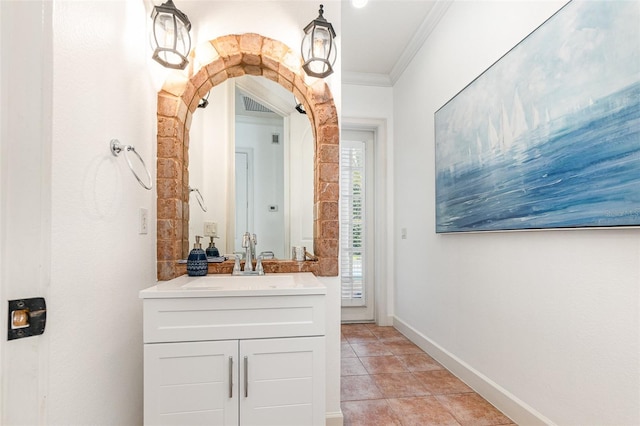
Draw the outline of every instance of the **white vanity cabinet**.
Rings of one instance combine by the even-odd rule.
[[[144,425],[294,425],[325,425],[325,287],[318,287],[316,291],[288,292],[279,287],[277,292],[235,292],[216,291],[205,286],[189,287],[183,293],[184,283],[194,283],[194,278],[179,277],[174,285],[163,283],[142,291],[144,324]]]
[[[238,425],[239,414],[238,409],[237,363],[238,353],[238,341],[214,341],[212,342],[196,342],[149,344],[144,344],[144,425]],[[230,362],[236,362],[235,367]]]
[[[319,393],[325,393],[321,382],[324,378],[324,337],[303,338],[294,338],[145,344],[145,424],[160,425],[255,425],[294,426],[320,424],[324,422],[324,406],[316,402]]]

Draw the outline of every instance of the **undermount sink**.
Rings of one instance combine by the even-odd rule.
[[[209,275],[201,277],[183,285],[182,288],[195,289],[226,290],[232,289],[239,290],[264,289],[278,289],[300,287],[301,285],[300,280],[295,280],[293,275],[289,274],[273,274],[260,276],[256,275],[230,275]]]
[[[200,277],[190,277],[185,275],[156,285],[141,292],[142,298],[195,297],[259,296],[294,295],[326,294],[326,288],[312,273],[302,272],[300,273],[278,273],[263,275],[239,275],[241,276],[213,274]]]

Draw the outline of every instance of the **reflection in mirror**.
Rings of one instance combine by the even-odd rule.
[[[295,110],[296,102],[291,93],[272,81],[260,77],[244,76],[229,80],[213,88],[208,98],[209,104],[205,109],[198,108],[193,114],[190,133],[189,152],[189,185],[200,190],[208,208],[206,212],[202,211],[193,193],[190,198],[189,235],[192,241],[196,235],[205,235],[204,249],[211,243],[206,224],[215,223],[216,234],[215,243],[221,254],[245,253],[241,246],[243,232],[248,231],[257,235],[256,254],[272,252],[277,259],[290,259],[292,246],[313,247],[313,181],[314,143],[309,119]]]
[[[285,166],[284,161],[285,144],[284,137],[284,118],[237,85],[235,92],[235,230],[235,253],[243,253],[242,236],[246,231],[258,234],[258,250],[273,252],[276,258],[283,258],[285,253],[284,195],[288,190],[288,182],[284,181]]]

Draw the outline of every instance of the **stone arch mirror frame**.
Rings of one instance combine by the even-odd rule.
[[[338,258],[339,134],[337,111],[329,88],[323,80],[315,80],[309,85],[301,66],[301,58],[283,43],[257,34],[224,35],[211,41],[213,60],[204,66],[187,80],[178,82],[166,82],[158,95],[157,128],[157,273],[159,281],[168,280],[184,274],[186,270],[184,264],[177,264],[193,244],[188,241],[189,199],[189,134],[191,119],[199,101],[213,87],[230,78],[238,77],[246,74],[264,77],[276,82],[291,92],[303,103],[313,130],[315,145],[314,172],[314,251],[317,261],[296,262],[287,260],[277,261],[265,261],[265,272],[313,272],[318,276],[338,276]],[[230,273],[231,268],[210,263],[209,272]]]

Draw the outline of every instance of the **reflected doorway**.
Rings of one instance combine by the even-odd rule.
[[[236,224],[234,252],[239,253],[243,252],[242,243],[244,231],[254,232],[253,217],[253,211],[254,207],[253,198],[253,154],[251,149],[247,149],[237,148],[235,152],[235,172],[236,194],[235,224]]]
[[[285,259],[287,251],[286,214],[288,204],[285,196],[289,191],[289,183],[285,178],[289,166],[285,161],[286,153],[289,149],[289,140],[283,136],[289,133],[288,120],[272,106],[268,99],[259,97],[236,85],[235,90],[235,120],[234,125],[235,169],[236,190],[235,211],[234,253],[244,253],[242,246],[242,236],[246,231],[257,236],[256,255],[265,252],[273,253],[276,258]],[[287,106],[293,108],[291,100]]]

